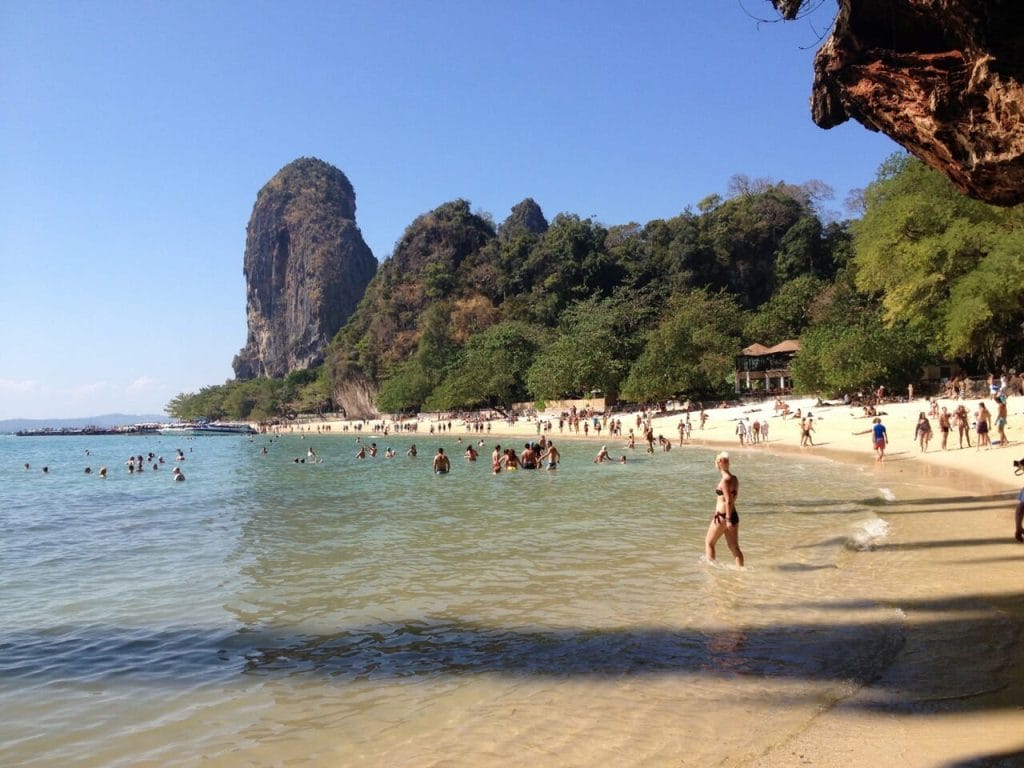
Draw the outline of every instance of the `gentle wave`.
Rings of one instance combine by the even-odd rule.
[[[813,709],[878,674],[902,641],[902,618],[883,609],[861,624],[840,622],[831,604],[860,579],[844,533],[854,526],[854,541],[878,542],[888,534],[886,521],[872,517],[868,481],[827,462],[789,464],[769,455],[739,455],[741,539],[749,567],[737,570],[720,541],[720,568],[701,563],[717,478],[710,452],[630,453],[627,464],[594,465],[592,445],[560,441],[561,469],[491,475],[488,461],[464,462],[455,436],[375,439],[399,451],[399,458],[358,461],[353,436],[243,440],[215,436],[184,443],[186,483],[172,483],[168,467],[131,476],[122,467],[126,455],[175,455],[176,438],[0,438],[0,479],[12,500],[0,510],[0,591],[5,595],[0,633],[0,762],[10,765],[44,756],[49,764],[114,765],[146,757],[168,766],[214,761],[287,762],[291,740],[308,745],[330,729],[322,763],[425,765],[461,754],[464,765],[484,743],[531,743],[531,733],[587,742],[600,733],[634,733],[611,725],[635,709],[653,722],[684,718],[693,729],[716,733],[716,711],[783,699]],[[431,475],[428,460],[438,444],[455,456],[449,477]],[[475,740],[436,738],[438,722],[463,722]],[[672,755],[673,740],[645,742],[638,755]],[[81,471],[84,463],[112,468],[106,481]],[[295,463],[313,444],[322,463]],[[53,740],[45,749],[35,736],[42,721]],[[407,753],[409,735],[421,730],[425,738]],[[418,460],[403,455],[412,441],[421,447]]]
[[[865,551],[875,548],[889,536],[890,524],[882,518],[873,518],[859,523],[850,538],[849,546],[857,550]]]

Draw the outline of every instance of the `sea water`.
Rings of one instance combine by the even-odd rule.
[[[555,438],[564,457],[559,469],[491,474],[488,456],[499,439],[488,438],[476,463],[461,456],[475,435],[360,436],[380,448],[377,458],[357,459],[355,434],[322,437],[0,436],[0,764],[10,766],[373,765],[399,766],[720,764],[756,755],[879,673],[903,642],[899,606],[868,605],[853,622],[834,606],[871,591],[873,543],[888,536],[883,494],[869,470],[754,451],[736,454],[740,535],[748,567],[737,570],[722,539],[716,565],[705,562],[703,546],[718,479],[711,451],[689,448],[651,455],[610,445],[613,456],[627,455],[626,463],[592,463],[597,445]],[[453,457],[450,475],[433,475],[430,458],[440,445]],[[127,472],[128,457],[153,452],[142,473]],[[188,480],[172,482],[171,466],[180,466]]]

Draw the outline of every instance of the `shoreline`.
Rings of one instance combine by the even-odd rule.
[[[941,438],[935,418],[930,418],[934,435],[927,452],[921,453],[913,438],[917,415],[929,407],[925,398],[908,403],[888,403],[881,407],[890,442],[883,463],[874,461],[869,434],[855,434],[871,428],[871,418],[857,415],[855,408],[844,405],[815,407],[813,398],[789,401],[793,408],[814,414],[814,445],[803,449],[799,444],[799,420],[773,415],[771,403],[705,409],[709,419],[703,431],[698,426],[697,411],[691,411],[692,432],[690,441],[680,447],[677,423],[686,416],[684,410],[652,415],[653,432],[671,441],[673,450],[692,448],[727,450],[736,455],[759,451],[779,452],[792,457],[816,457],[861,467],[874,466],[880,470],[900,472],[923,469],[934,478],[936,469],[952,481],[970,481],[980,484],[979,493],[1019,491],[1024,482],[1024,475],[1014,475],[1013,461],[1024,460],[1024,441],[1013,439],[1015,424],[1024,423],[1024,399],[1010,399],[1007,444],[979,450],[975,448],[976,435],[971,432],[971,448],[952,447],[959,442],[955,429],[950,434],[948,451],[940,450]],[[540,436],[533,417],[509,424],[504,420],[489,421],[490,431],[479,432],[467,431],[461,420],[451,419],[452,431],[429,433],[429,427],[450,421],[446,419],[421,419],[418,431],[391,431],[396,436],[415,437],[424,441],[460,438],[493,442],[495,438],[531,440]],[[323,420],[297,424],[270,434],[314,435],[328,438],[377,434],[371,429],[354,430],[354,425],[378,423],[393,426],[392,420]],[[766,420],[770,425],[768,442],[740,445],[734,431],[739,417]],[[560,433],[556,426],[543,434],[551,441],[567,440],[606,444],[614,455],[625,444],[626,436]],[[623,432],[635,427],[636,413],[614,412],[609,417],[623,420]],[[958,402],[940,398],[938,406],[954,410]],[[546,413],[539,417],[557,424],[558,414]],[[966,401],[969,411],[977,407],[977,401]],[[645,450],[639,433],[636,450]],[[327,426],[330,431],[317,431]]]
[[[790,401],[791,408],[815,413],[814,446],[801,449],[799,421],[772,415],[772,403],[709,409],[704,431],[692,412],[692,441],[679,447],[677,425],[685,413],[678,411],[653,417],[654,434],[673,440],[672,449],[728,450],[740,475],[743,456],[758,453],[839,463],[876,474],[880,487],[895,481],[936,488],[935,495],[883,502],[876,512],[891,523],[890,539],[867,555],[878,572],[878,585],[868,600],[876,604],[899,606],[904,617],[902,646],[882,675],[812,717],[798,732],[783,735],[761,753],[726,757],[722,765],[770,767],[807,764],[810,755],[816,765],[886,764],[913,768],[941,765],[997,764],[1022,758],[1019,721],[1024,701],[1024,662],[1018,653],[1024,634],[1024,596],[1013,586],[1019,583],[1024,547],[1013,540],[1013,511],[1024,477],[1014,475],[1013,461],[1024,459],[1024,443],[1013,439],[1022,419],[1020,397],[1010,400],[1007,446],[976,450],[976,434],[971,433],[972,448],[942,450],[936,419],[931,419],[934,437],[925,454],[913,440],[918,413],[929,410],[927,400],[887,404],[881,408],[890,439],[885,462],[875,462],[869,434],[854,434],[868,429],[872,421],[848,406],[814,407],[814,400]],[[460,438],[489,443],[518,438],[524,442],[538,437],[536,420],[491,422],[491,432],[469,432],[452,418],[452,431],[429,433],[430,421],[421,422],[419,432],[394,432],[426,443]],[[741,446],[735,432],[737,419],[749,417],[770,423],[768,444]],[[545,433],[553,442],[568,440],[607,445],[613,457],[624,451],[625,437],[558,433],[556,413],[551,431]],[[364,437],[371,431],[342,431],[343,422],[331,422],[332,428],[316,437]],[[621,413],[624,433],[636,425],[634,413]],[[900,571],[914,557],[910,582]],[[857,604],[844,609],[849,620],[856,621]],[[940,399],[939,406],[953,411],[958,403]],[[948,438],[952,447],[959,443],[955,427]],[[972,412],[978,401],[968,401]]]

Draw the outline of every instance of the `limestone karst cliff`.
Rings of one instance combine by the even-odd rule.
[[[1024,202],[1024,3],[1019,0],[837,0],[838,13],[832,33],[815,56],[811,116],[820,127],[829,128],[853,118],[871,130],[881,131],[948,178],[967,195],[995,204],[1008,205]],[[770,0],[785,19],[796,18],[811,0]]]
[[[355,223],[355,193],[347,177],[338,169],[316,158],[301,158],[284,167],[259,191],[248,226],[243,268],[247,287],[247,342],[233,362],[236,378],[275,377],[322,362],[327,344],[353,313],[378,265]]]

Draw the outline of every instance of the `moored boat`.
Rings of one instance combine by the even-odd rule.
[[[201,423],[185,423],[165,425],[160,427],[159,434],[164,435],[195,436],[200,435],[223,434],[249,435],[258,433],[251,425],[241,422],[203,422]]]

